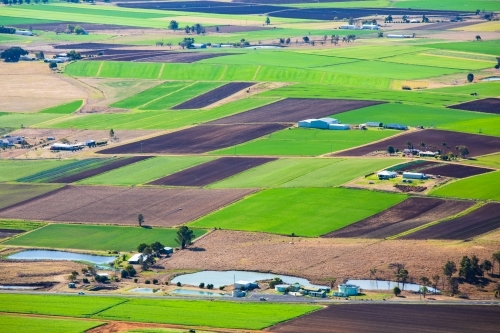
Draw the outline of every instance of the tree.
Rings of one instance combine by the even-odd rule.
[[[216,33],[219,33],[220,32],[220,28],[217,26],[215,27]]]
[[[480,11],[480,9],[477,9],[475,13],[475,15],[479,15]]]
[[[159,242],[158,241],[151,244],[150,247],[156,255],[157,255],[163,250],[165,246]]]
[[[378,32],[378,38],[382,38],[383,36],[383,32]]]
[[[168,28],[174,31],[176,31],[178,29],[179,25],[179,23],[175,20],[171,20],[169,24]]]
[[[269,285],[269,286],[271,289],[275,288],[276,285],[282,284],[284,283],[282,279],[278,277],[273,278],[270,282]]]
[[[433,283],[432,286],[434,288],[434,292],[436,292],[438,283],[439,283],[440,277],[439,275],[436,275],[432,276],[432,278]]]
[[[471,282],[475,279],[476,275],[482,275],[482,271],[481,271],[478,263],[479,261],[477,257],[473,255],[471,259],[467,256],[463,256],[463,258],[461,259],[459,271],[459,276],[464,277],[467,281]]]
[[[453,274],[457,272],[456,264],[452,261],[448,260],[442,268],[443,270],[443,274],[450,279]]]
[[[393,292],[396,297],[398,297],[401,293],[401,289],[399,287],[395,286],[393,289]]]
[[[469,154],[469,152],[467,146],[462,145],[458,146],[458,150],[460,153],[462,158],[464,159],[467,157],[465,156]]]
[[[109,134],[109,135],[112,139],[115,135],[115,133],[113,129],[110,129]]]
[[[290,37],[289,39],[288,37],[285,41],[286,44],[289,45],[291,41]]]
[[[420,146],[423,148],[425,148],[426,145],[425,142],[421,141],[423,142],[420,142]]]
[[[469,83],[473,82],[474,78],[474,75],[471,73],[470,72],[467,76],[467,79]]]
[[[387,147],[387,152],[391,155],[395,153],[395,148],[391,145]]]
[[[476,41],[481,41],[482,40],[480,35],[476,35],[476,37],[475,35]]]
[[[457,278],[451,278],[450,281],[450,290],[452,295],[458,294],[459,290],[459,284]]]
[[[265,21],[266,25],[270,25],[271,22],[269,16],[267,16]]]
[[[142,225],[144,222],[144,218],[143,214],[138,214],[138,218],[137,216],[139,226],[142,227]]]
[[[35,55],[36,59],[41,60],[42,60],[46,57],[45,56],[43,51],[39,51],[41,52],[36,52]]]
[[[181,226],[177,232],[176,242],[181,245],[181,249],[185,249],[187,245],[190,245],[195,236],[192,230],[191,230],[186,226]]]
[[[194,42],[194,38],[184,38],[182,42],[179,43],[179,44],[183,49],[187,47],[188,49]]]
[[[404,288],[404,286],[408,278],[409,272],[408,274],[408,270],[407,270],[403,268],[400,268],[396,275],[397,280],[402,282],[403,286],[403,290]]]
[[[69,33],[73,33],[75,29],[75,26],[70,24],[67,24],[67,29],[65,30]]]
[[[198,35],[204,33],[205,33],[205,28],[199,23],[198,23],[194,25],[194,31],[192,28],[191,30],[196,32]]]
[[[205,286],[204,282],[202,282],[199,284],[199,288],[203,289]]]
[[[74,30],[74,34],[75,33],[78,35],[85,35],[86,33],[86,31],[80,26],[76,26]]]
[[[122,270],[121,273],[121,278],[125,278],[129,277],[129,274],[127,270]]]
[[[423,286],[420,290],[425,298],[426,294],[428,290],[427,287],[430,283],[430,279],[424,276],[423,275],[420,279],[420,283],[421,282]]]
[[[488,271],[492,271],[493,265],[491,261],[487,259],[485,259],[481,265],[481,268],[482,270],[487,272]]]
[[[49,68],[52,70],[54,70],[58,68],[57,63],[53,62],[50,62],[49,64]]]
[[[138,252],[142,253],[144,250],[144,249],[148,247],[148,245],[144,243],[141,243],[137,248]]]
[[[427,15],[423,15],[422,20],[423,23],[429,23],[429,19],[425,16]]]
[[[309,38],[310,37],[306,36],[304,38],[303,36],[303,40],[305,43],[309,43]]]
[[[406,143],[405,143],[408,149],[411,149],[413,146],[411,142],[410,141],[406,141]]]
[[[386,17],[384,21],[387,23],[388,22],[392,22],[393,18],[392,19],[392,15],[388,15],[390,16]]]
[[[68,277],[68,281],[69,279],[72,283],[73,282],[76,280],[76,276],[72,274],[71,273]]]
[[[80,60],[82,58],[80,53],[75,51],[76,50],[71,50],[71,51],[67,53],[68,58],[71,60]]]
[[[3,61],[7,62],[18,62],[21,56],[30,54],[29,53],[29,52],[25,50],[20,47],[11,47],[7,49],[0,53],[0,58],[5,60]]]
[[[187,34],[189,34],[191,32],[191,28],[187,25],[186,26],[184,29]]]
[[[499,276],[500,274],[500,251],[496,251],[498,252],[493,253],[492,257],[493,265],[496,261],[498,263],[499,269],[498,268],[499,272]],[[493,271],[493,266],[492,269]]]

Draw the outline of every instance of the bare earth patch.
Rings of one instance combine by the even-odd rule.
[[[74,271],[81,271],[82,268],[87,266],[70,261],[31,260],[33,261],[23,260],[0,260],[0,284],[11,285],[19,285],[38,284],[59,282],[60,278],[59,276],[63,274],[67,275]]]

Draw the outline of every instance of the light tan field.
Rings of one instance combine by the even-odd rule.
[[[377,278],[394,280],[394,271],[387,266],[392,263],[403,263],[416,283],[421,276],[431,277],[436,274],[442,275],[441,267],[448,260],[453,260],[458,264],[463,255],[477,255],[481,260],[490,258],[493,252],[498,251],[500,244],[498,237],[490,235],[469,242],[455,241],[415,241],[360,239],[328,239],[294,238],[277,235],[217,230],[193,244],[194,249],[177,252],[171,259],[162,260],[161,264],[167,269],[232,270],[250,270],[305,277],[316,283],[325,283],[328,279],[337,278],[337,282],[341,282],[345,279],[370,279],[370,269],[377,268]],[[486,288],[493,289],[492,284]],[[460,289],[466,289],[465,284]]]
[[[451,30],[459,30],[473,32],[499,32],[500,30],[500,21],[491,21],[489,22],[484,22],[473,25],[460,28],[456,28]]]
[[[7,112],[36,112],[46,108],[58,105],[87,97],[87,93],[67,80],[61,79],[61,75],[54,73],[49,69],[47,64],[39,62],[28,62],[8,63],[0,62],[0,111]]]
[[[68,275],[73,271],[81,272],[81,268],[86,267],[86,266],[75,262],[67,261],[45,261],[35,260],[31,261],[23,260],[8,260],[0,260],[0,284],[11,285],[39,284],[46,283],[56,283],[64,281],[66,275]]]

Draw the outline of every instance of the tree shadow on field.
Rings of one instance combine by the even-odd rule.
[[[190,247],[185,249],[187,249],[187,250],[195,252],[203,252],[207,250],[205,248],[197,247]]]
[[[153,229],[153,227],[148,225],[142,225],[141,228],[148,229]]]

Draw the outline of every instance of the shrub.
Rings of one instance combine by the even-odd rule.
[[[227,286],[219,286],[219,290],[225,290],[223,289]]]
[[[158,280],[157,279],[153,279],[153,284],[158,284]]]
[[[204,288],[205,286],[205,285],[203,282],[199,284],[199,288]]]
[[[181,287],[181,283],[179,282],[178,281],[176,285],[179,287]]]
[[[145,280],[145,284],[150,284],[151,283],[150,280]]]
[[[212,290],[214,288],[213,284],[207,284],[207,289]]]
[[[401,290],[400,288],[396,286],[396,287],[393,288],[393,292],[395,296],[399,296],[401,294]]]
[[[82,281],[83,283],[87,283],[88,285],[89,281],[87,278],[83,278]]]
[[[134,278],[134,282],[137,283],[138,281],[138,279],[136,278]]]
[[[129,275],[128,271],[124,270],[122,270],[121,273],[121,277],[123,278],[127,278]]]

